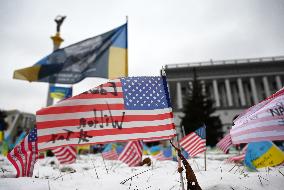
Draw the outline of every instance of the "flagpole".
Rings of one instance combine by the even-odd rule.
[[[205,143],[205,148],[204,155],[204,159],[205,171],[207,171],[207,166],[206,159],[207,161],[206,156],[206,149],[207,151],[206,145],[206,141]],[[205,141],[207,136],[206,133],[206,127],[204,123],[205,129]]]
[[[51,38],[53,42],[53,51],[55,51],[59,48],[61,44],[64,40],[61,38],[60,33],[60,28],[63,22],[66,17],[67,16],[62,16],[58,15],[55,19],[54,21],[56,22],[56,32],[55,36],[52,36]],[[56,84],[50,83],[49,84],[48,89],[47,100],[47,104],[45,105],[49,106],[53,104],[53,100],[50,96],[50,88]]]
[[[181,188],[183,190],[185,190],[183,179],[183,176],[181,171],[180,174]],[[181,159],[178,155],[177,157],[178,163],[178,168],[182,168],[181,163]],[[179,139],[177,134],[177,138],[176,138],[178,147],[180,150],[181,147],[179,143]]]
[[[104,166],[106,170],[106,171],[108,175],[108,170],[106,164],[105,165],[105,160],[102,154],[102,152],[100,153],[103,160]]]
[[[206,146],[205,148],[204,157],[205,171],[207,171],[206,158]]]
[[[128,76],[128,16],[126,16],[126,59],[125,74],[127,78]]]

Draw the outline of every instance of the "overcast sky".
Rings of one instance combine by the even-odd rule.
[[[64,40],[63,47],[110,30],[125,23],[127,14],[129,18],[128,24],[129,56],[129,76],[148,75],[159,75],[159,71],[163,65],[167,64],[214,60],[249,58],[284,55],[284,0],[278,0],[167,0],[83,0],[79,1],[63,0],[0,0],[0,56],[1,60],[0,75],[0,109],[10,110],[15,109],[33,113],[46,105],[48,84],[35,82],[31,83],[24,81],[12,79],[14,70],[33,65],[37,61],[51,52],[53,47],[50,36],[54,35],[56,26],[54,19],[58,14],[67,16],[61,28],[61,33]],[[73,86],[76,94],[96,86],[104,80],[93,78],[89,78]]]

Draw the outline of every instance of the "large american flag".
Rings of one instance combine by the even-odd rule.
[[[77,153],[76,148],[71,146],[65,146],[63,147],[59,147],[52,150],[52,151],[56,157],[57,159],[60,163],[61,164],[70,164],[75,162],[76,161],[76,157]]]
[[[135,166],[139,166],[142,160],[142,157],[143,145],[141,141],[132,141],[128,142],[119,156],[118,159],[126,164],[131,167]]]
[[[12,163],[15,168],[17,172],[17,173],[16,177],[31,177],[33,174],[34,165],[38,158],[37,136],[37,131],[34,127],[30,132],[20,143],[16,145],[12,151],[8,153],[7,157],[10,162]]]
[[[216,145],[217,147],[225,153],[227,154],[229,149],[232,145],[232,142],[231,137],[229,132],[226,136],[225,134],[225,138],[224,136]]]
[[[71,145],[101,143],[105,143],[122,141],[152,139],[167,139],[175,136],[176,134],[173,118],[172,109],[170,103],[166,79],[165,77],[128,77],[112,80],[95,88],[81,94],[62,101],[52,106],[37,111],[38,140],[39,150],[43,150],[60,146]]]
[[[186,136],[181,139],[179,143],[189,155],[191,157],[193,157],[200,153],[204,152],[206,149],[206,127],[204,126],[202,127],[201,127],[195,131],[190,133]]]
[[[260,141],[265,141],[284,140],[284,87],[281,90],[266,99],[258,104],[250,108],[243,113],[234,121],[234,125],[230,131],[231,136],[233,144],[237,144],[244,143]]]

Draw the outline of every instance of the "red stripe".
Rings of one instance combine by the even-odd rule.
[[[246,138],[242,140],[234,141],[234,144],[238,144],[242,143],[253,142],[264,141],[268,141],[269,138],[269,141],[274,141],[283,140],[284,138],[284,136],[282,135],[278,135],[280,136],[268,136],[262,137],[250,138]]]
[[[96,94],[89,93],[87,94],[81,94],[77,96],[72,97],[66,100],[86,99],[90,99],[105,98],[123,98],[123,93],[121,92],[115,92],[117,93],[112,92],[108,92],[105,94],[98,94],[100,93]]]
[[[275,121],[283,119],[283,115],[278,116],[274,116],[268,115],[270,116],[267,116],[260,118],[252,120],[249,120],[248,123],[243,124],[242,123],[239,127],[236,127],[232,129],[232,131],[237,130],[235,129],[239,129],[240,126],[241,126],[241,127],[255,124],[269,121]],[[264,112],[266,112],[269,110],[264,110]]]
[[[91,145],[98,144],[115,143],[121,143],[119,142],[123,143],[131,141],[136,141],[143,140],[146,138],[130,138],[126,140],[115,140],[117,139],[113,140],[111,139],[108,141],[104,141],[98,142],[100,141],[87,143],[82,143],[82,145]],[[73,143],[75,144],[69,143],[71,144],[63,145],[55,145],[51,148],[58,148],[64,146],[78,146],[78,143]],[[176,135],[177,134],[172,134],[174,135],[164,136],[166,139],[166,137],[170,139],[174,138]],[[50,150],[50,147],[46,147],[48,148],[43,148],[38,151],[41,151]]]
[[[173,124],[169,124],[167,125],[152,126],[142,127],[125,128],[119,129],[110,129],[96,130],[88,131],[87,135],[88,134],[90,136],[99,136],[112,135],[125,134],[140,133],[144,133],[162,131],[167,130],[174,129],[174,125]],[[38,143],[47,142],[49,142],[51,139],[52,135],[46,135],[44,136],[38,136]],[[71,139],[74,138],[79,138],[80,132],[75,132],[71,134],[69,138]],[[63,136],[65,140],[67,137],[67,133],[59,133],[56,135],[61,136]]]
[[[85,105],[67,106],[54,107],[50,107],[43,113],[38,114],[36,115],[40,115],[56,114],[69,113],[84,112],[96,110],[98,111],[103,110],[103,111],[105,110],[107,111],[108,109],[113,110],[123,110],[125,109],[123,104],[108,104],[110,105],[104,104],[94,104],[90,105]]]
[[[30,175],[31,171],[32,155],[33,157],[32,150],[32,143],[28,143],[27,158],[27,165],[26,172],[26,176],[31,177]]]
[[[76,96],[74,96],[68,99],[78,99],[91,98],[91,99],[95,97],[96,98],[101,96],[118,97],[118,95],[122,94],[122,92],[117,92],[118,89],[117,88],[122,86],[121,82],[115,82],[115,85],[112,84],[114,83],[106,82],[108,83],[104,83],[94,88],[89,90],[84,93],[82,93]],[[114,94],[115,90],[116,87],[116,94]],[[105,89],[107,87],[112,89]]]
[[[17,172],[16,177],[20,177],[20,168],[18,164],[17,165],[17,161],[16,163],[12,157],[12,155],[16,156],[14,150],[16,149],[13,149],[7,156],[8,160],[12,163],[15,168]]]
[[[72,163],[76,161],[76,151],[74,147],[66,146],[68,147],[62,147],[54,149],[53,148],[53,152],[60,163],[61,164]]]
[[[266,126],[254,128],[248,129],[243,129],[242,131],[236,132],[232,132],[232,136],[236,138],[236,137],[246,134],[254,133],[258,132],[271,131],[284,131],[284,130],[283,126],[279,125],[275,125],[273,126]]]
[[[26,160],[24,153],[23,148],[24,150],[23,146],[26,138],[29,138],[26,136],[24,140],[21,142],[19,148],[20,146],[21,154],[16,148],[16,154],[19,159],[18,159],[20,162],[21,168],[20,168],[22,171],[22,176],[25,176],[26,172],[26,167],[25,163],[26,165]],[[23,156],[23,159],[22,157]]]
[[[121,122],[123,118],[123,122],[138,121],[147,121],[162,120],[170,118],[171,114],[169,113],[163,113],[165,114],[149,115],[126,115],[125,114],[124,119],[121,114],[121,116],[112,116],[112,120],[111,119],[111,117],[105,117],[102,118],[98,115],[97,114],[96,121],[97,124],[106,123],[107,118],[108,118],[109,122],[108,120],[109,125],[111,125],[111,121],[115,121]],[[57,120],[53,121],[37,122],[37,126],[38,130],[43,129],[49,128],[53,128],[65,126],[79,126],[80,124],[80,119],[69,119],[67,120]],[[94,117],[90,117],[92,118],[85,118],[86,122],[92,121],[93,125],[91,126],[94,126]],[[99,127],[98,124],[97,127]]]
[[[130,166],[135,166],[139,165],[142,159],[142,143],[139,141],[130,141],[125,147],[123,151],[120,155],[118,159],[127,164]]]
[[[201,138],[194,132],[193,132],[189,134],[182,139],[180,141],[180,145],[188,152],[191,157],[193,157],[198,154],[205,151],[206,149],[206,140]]]

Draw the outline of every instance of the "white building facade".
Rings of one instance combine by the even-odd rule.
[[[165,66],[165,70],[167,77],[176,125],[178,126],[180,122],[179,116],[182,115],[182,110],[185,103],[186,91],[192,84],[193,76],[193,69],[195,69],[197,76],[197,80],[204,84],[204,91],[214,102],[216,109],[215,115],[219,115],[223,125],[223,130],[224,132],[231,128],[233,118],[247,108],[263,100],[283,87],[284,83],[284,56],[279,56],[277,57],[271,57],[247,59],[230,60],[214,61],[193,63],[175,64],[170,64]]]

